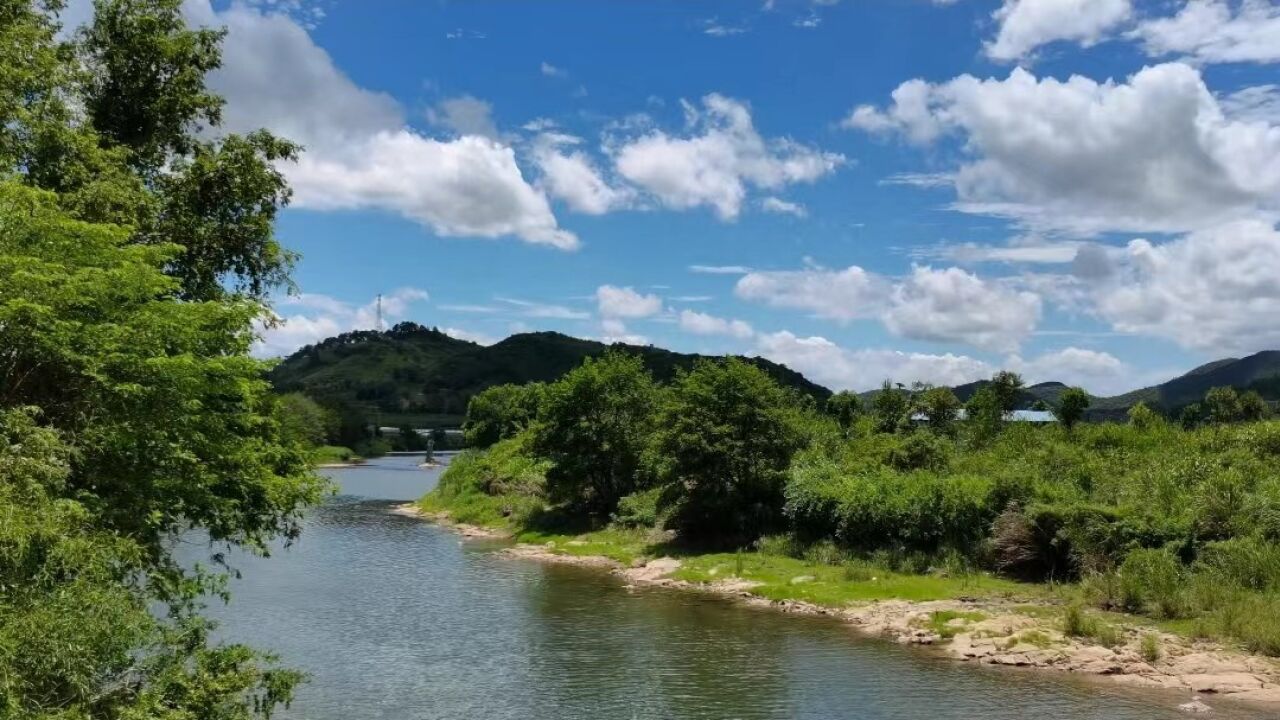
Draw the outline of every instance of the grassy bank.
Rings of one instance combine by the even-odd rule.
[[[349,448],[340,446],[326,445],[314,448],[311,455],[313,464],[318,465],[349,464],[359,463],[363,458]]]

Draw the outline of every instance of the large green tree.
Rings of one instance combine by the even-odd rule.
[[[757,367],[733,358],[720,361],[701,361],[690,371],[680,373],[665,397],[657,422],[656,459],[663,488],[662,504],[671,510],[667,524],[686,539],[741,546],[782,525],[786,473],[793,455],[805,441],[798,401]]]
[[[534,448],[553,463],[547,474],[547,489],[552,499],[583,509],[596,517],[605,518],[616,509],[618,500],[642,486],[642,456],[648,446],[659,391],[640,357],[611,350],[599,358],[587,358],[583,364],[547,387],[535,431]]]
[[[213,645],[199,599],[222,588],[219,573],[183,569],[170,554],[175,535],[195,526],[208,534],[214,559],[229,544],[265,552],[271,539],[295,537],[304,507],[322,497],[326,485],[311,473],[303,447],[283,436],[263,364],[248,356],[257,326],[269,317],[266,294],[287,282],[291,255],[273,240],[273,219],[289,193],[274,164],[297,148],[265,133],[217,136],[219,99],[205,88],[204,76],[219,63],[219,32],[186,28],[176,0],[97,0],[95,20],[77,33],[57,34],[58,0],[0,0],[0,435],[0,716],[20,718],[249,718],[286,701],[298,675],[278,669],[247,647]]]

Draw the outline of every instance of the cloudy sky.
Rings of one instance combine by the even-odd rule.
[[[887,378],[957,384],[1009,367],[1033,381],[1057,379],[1109,394],[1168,377],[1207,360],[1280,346],[1280,0],[781,0],[714,2],[504,2],[283,0],[231,3],[187,0],[190,21],[228,27],[224,65],[211,82],[227,98],[226,127],[236,132],[264,126],[304,144],[307,152],[287,170],[295,196],[278,229],[286,244],[304,254],[296,275],[304,294],[276,302],[285,324],[267,335],[260,352],[277,355],[338,332],[373,325],[372,299],[381,292],[386,316],[440,327],[459,337],[490,343],[514,332],[542,329],[689,351],[758,354],[784,363],[833,388],[869,389]]]

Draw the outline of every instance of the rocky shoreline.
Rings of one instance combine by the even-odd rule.
[[[709,583],[695,583],[671,577],[681,566],[680,560],[665,556],[628,567],[604,556],[561,554],[552,546],[520,544],[500,550],[505,555],[535,561],[599,568],[614,573],[631,586],[667,587],[718,595],[747,605],[798,614],[838,617],[861,632],[906,644],[932,646],[954,660],[990,665],[1032,668],[1095,676],[1131,686],[1185,692],[1188,700],[1178,708],[1193,714],[1212,711],[1206,700],[1221,698],[1247,703],[1272,712],[1280,711],[1280,661],[1238,652],[1211,642],[1193,640],[1145,627],[1121,627],[1118,642],[1109,647],[1065,635],[1056,620],[1024,612],[1027,606],[1008,601],[976,600],[907,601],[891,600],[855,604],[845,608],[832,608],[795,600],[771,600],[752,593],[757,583],[732,577]],[[427,514],[408,504],[394,511],[440,523],[467,537],[497,539],[510,536],[491,529],[454,523],[445,515]],[[1142,653],[1143,637],[1155,634],[1161,652],[1153,662]],[[933,619],[955,615],[939,628]]]

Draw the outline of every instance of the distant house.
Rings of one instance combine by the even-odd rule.
[[[1054,423],[1058,421],[1055,415],[1050,411],[1026,410],[1013,410],[1004,417],[1007,422]],[[928,417],[925,413],[917,412],[911,416],[911,422],[918,424],[928,423]],[[963,408],[957,411],[957,419],[962,420],[966,419],[966,412]]]

